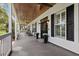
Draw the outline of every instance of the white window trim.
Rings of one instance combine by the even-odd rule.
[[[54,21],[54,36],[57,38],[65,39],[66,41],[66,27],[67,29],[66,24],[66,8],[62,10],[56,13],[55,12]],[[62,13],[65,12],[65,23],[62,24],[65,24],[65,37],[62,37],[62,33],[61,35],[62,31],[60,26],[60,36],[57,37],[55,31],[56,33],[55,29],[56,25],[61,25],[61,13]],[[56,24],[55,23],[56,19],[56,15],[57,15],[60,14],[60,23]]]

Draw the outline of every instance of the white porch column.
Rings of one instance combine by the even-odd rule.
[[[9,4],[9,23],[8,26],[9,24],[8,28],[10,34],[12,31],[12,25],[11,14],[11,4]]]
[[[30,25],[30,30],[32,34],[32,25]]]
[[[78,4],[78,44],[79,42],[79,2]]]
[[[18,36],[17,29],[18,29],[17,26],[17,21],[16,23],[17,18],[15,16],[15,40],[17,40],[17,34]]]
[[[51,15],[48,15],[48,21],[49,19],[48,26],[48,34],[50,38],[51,36]]]
[[[14,6],[14,4],[12,4],[12,12],[14,13],[14,17],[12,14],[14,20],[15,26],[15,40],[17,40],[18,34],[19,32],[20,34],[20,27],[18,19],[16,13]]]
[[[74,37],[75,41],[74,39],[76,45],[77,44],[79,43],[79,34],[78,36],[79,32],[78,34],[79,30],[78,27],[79,29],[79,4],[75,4],[74,7],[75,5],[74,10]]]
[[[41,36],[40,37],[41,30],[40,29],[41,25],[40,24],[40,19],[37,23],[37,33],[39,33],[39,39]]]

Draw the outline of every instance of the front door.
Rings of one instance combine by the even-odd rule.
[[[48,22],[47,24],[48,18],[47,17],[41,20],[41,38],[43,38],[43,33],[48,33]]]

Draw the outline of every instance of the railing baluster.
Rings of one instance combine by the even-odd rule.
[[[1,40],[2,46],[1,44],[2,51],[1,49],[2,53],[2,57],[4,54],[4,50],[3,43],[4,45],[3,40]]]
[[[3,56],[7,56],[11,50],[12,46],[10,45],[12,45],[11,40],[11,34],[5,34],[7,35],[0,36],[0,55]]]
[[[0,57],[1,55],[1,39],[0,41]]]

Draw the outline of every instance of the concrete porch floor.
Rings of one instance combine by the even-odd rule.
[[[13,51],[11,55],[12,56],[77,56],[79,55],[72,52],[62,48],[53,44],[49,43],[45,44],[43,43],[43,39],[36,39],[35,37],[31,36],[27,36],[26,34],[22,33],[21,32],[19,39],[20,40],[17,40],[13,46]]]

